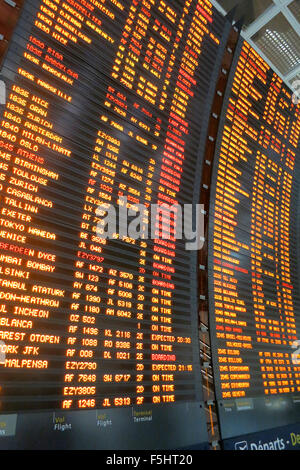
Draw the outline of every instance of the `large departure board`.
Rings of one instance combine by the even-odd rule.
[[[275,427],[281,423],[299,421],[300,374],[299,353],[299,336],[300,332],[298,263],[299,165],[300,107],[294,102],[291,92],[256,52],[245,42],[241,41],[224,104],[224,115],[219,137],[212,188],[210,230],[209,267],[210,319],[216,389],[222,428],[224,437]]]
[[[0,366],[1,380],[0,411],[4,413],[39,411],[56,411],[53,430],[68,430],[72,410],[80,410],[111,437],[102,446],[182,446],[205,441],[205,419],[202,401],[197,312],[197,253],[186,251],[183,240],[162,240],[163,214],[157,221],[157,238],[138,241],[117,235],[113,240],[98,236],[99,206],[110,204],[119,207],[126,197],[128,207],[198,203],[199,181],[202,160],[201,131],[207,117],[204,112],[222,56],[221,47],[226,21],[204,0],[26,0],[1,71],[7,90],[7,104],[2,106],[0,140],[1,171],[0,258],[0,342],[5,358]]]

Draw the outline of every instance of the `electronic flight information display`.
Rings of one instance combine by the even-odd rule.
[[[46,445],[60,446],[52,434],[60,431],[68,445],[114,448],[182,447],[207,441],[201,387],[197,310],[197,253],[186,251],[183,241],[159,239],[164,225],[163,213],[156,223],[157,237],[153,240],[136,240],[126,237],[110,240],[99,237],[97,208],[104,204],[120,205],[121,198],[127,198],[128,208],[141,204],[198,204],[199,180],[202,159],[200,141],[202,123],[207,117],[204,112],[214,74],[219,72],[226,21],[204,0],[26,0],[1,70],[7,91],[6,105],[2,106],[0,138],[1,173],[0,254],[0,338],[2,351],[0,409],[8,429],[14,428],[13,413],[18,413],[16,429],[0,445]]]
[[[298,223],[300,108],[283,82],[246,42],[240,44],[236,56],[236,61],[224,105],[225,113],[219,135],[212,187],[209,260],[210,321],[217,397],[223,438],[299,421],[300,415],[300,379],[299,344],[300,339],[298,261],[299,257],[297,237]]]

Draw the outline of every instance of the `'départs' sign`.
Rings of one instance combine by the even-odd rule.
[[[300,450],[300,423],[277,428],[253,434],[250,434],[222,441],[224,450],[249,451],[261,451],[270,450],[274,451],[293,450]]]

